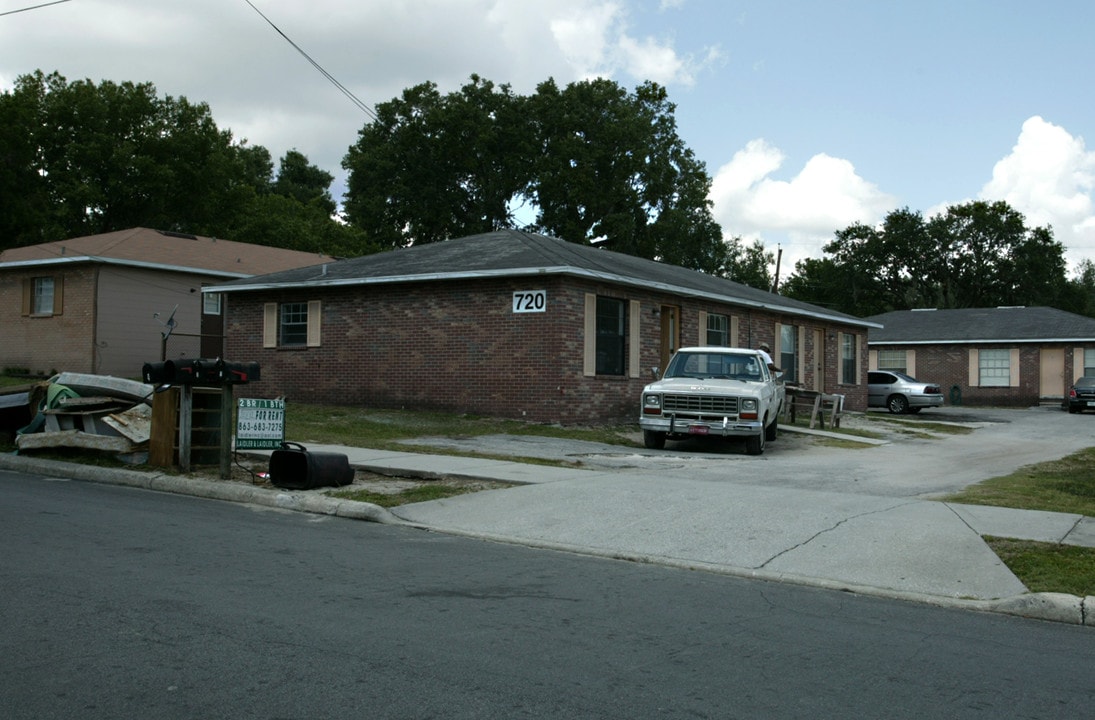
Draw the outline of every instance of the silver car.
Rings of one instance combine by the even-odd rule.
[[[916,413],[926,407],[940,407],[945,403],[939,384],[925,383],[903,373],[895,371],[869,371],[868,376],[868,407],[885,407],[893,414]]]

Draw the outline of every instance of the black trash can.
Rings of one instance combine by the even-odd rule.
[[[331,486],[338,487],[351,484],[354,477],[354,470],[349,465],[347,455],[327,452],[311,452],[298,443],[283,442],[281,449],[273,451],[270,458],[269,471],[271,483],[280,488],[303,490]]]

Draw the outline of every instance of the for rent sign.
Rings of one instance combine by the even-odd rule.
[[[239,398],[237,408],[236,449],[279,449],[284,441],[285,400]]]

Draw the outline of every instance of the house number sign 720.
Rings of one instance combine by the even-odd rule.
[[[531,290],[529,291],[515,291],[513,294],[513,301],[512,312],[517,313],[546,312],[546,290]]]

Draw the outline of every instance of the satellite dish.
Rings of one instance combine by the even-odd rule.
[[[166,322],[161,323],[165,329],[161,332],[163,340],[166,341],[177,324],[174,317],[179,305],[176,305]],[[160,313],[154,313],[154,318],[158,318]]]

